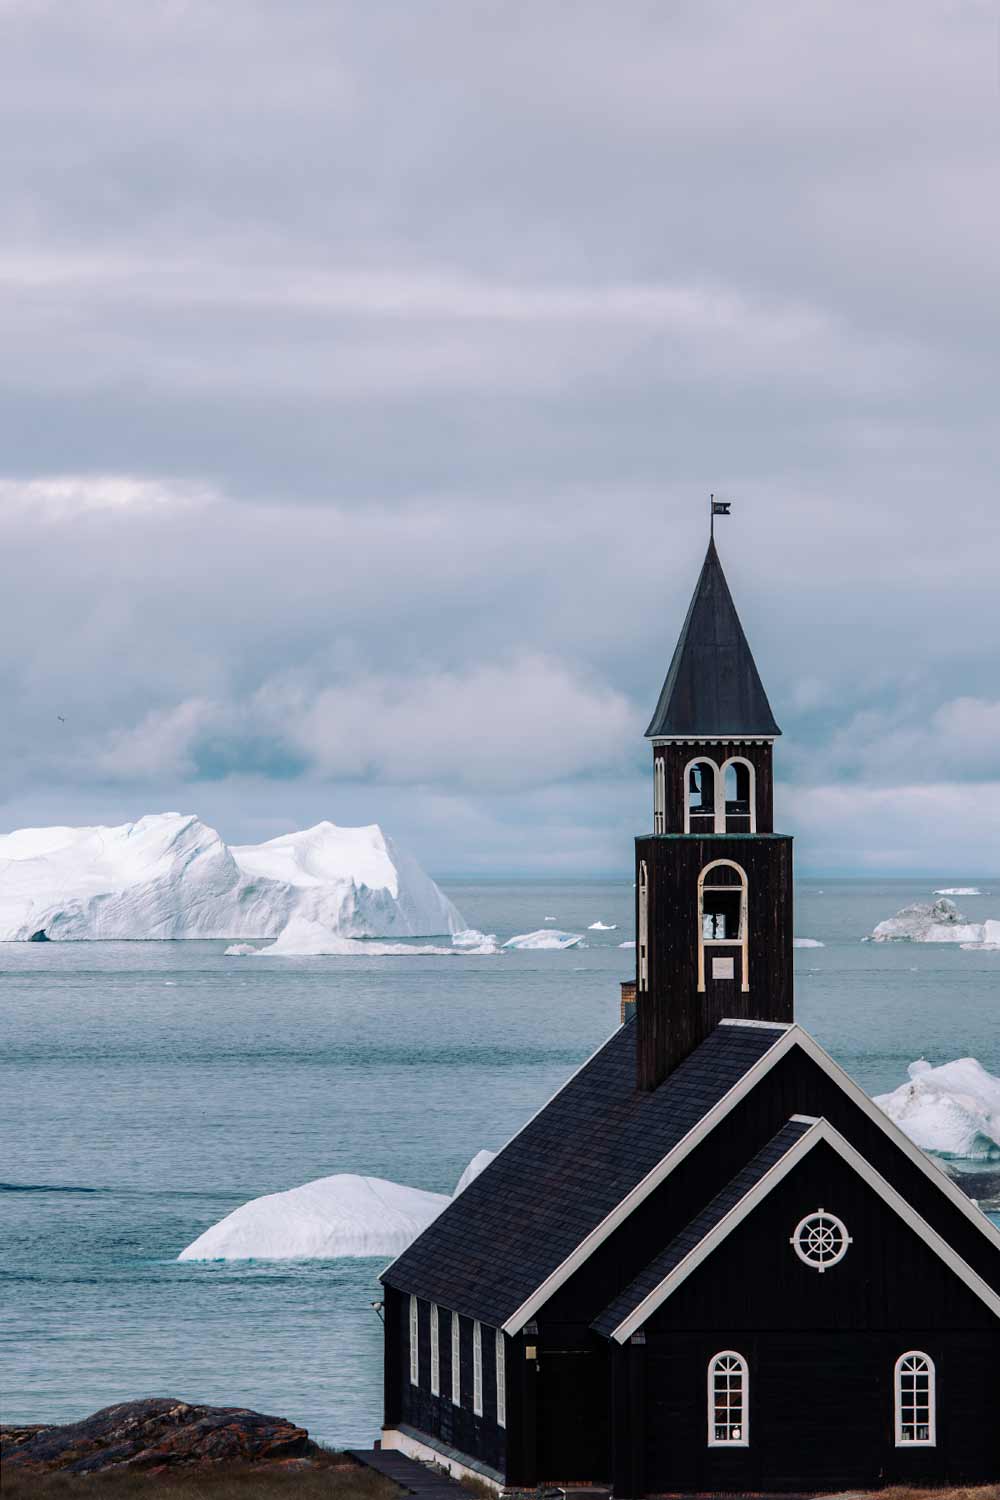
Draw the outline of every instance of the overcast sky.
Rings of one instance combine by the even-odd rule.
[[[1000,508],[999,504],[1000,104],[996,0],[743,0],[503,0],[242,0],[0,0],[2,390],[0,394],[0,825],[118,822],[167,807],[196,812],[238,842],[318,821],[381,822],[435,872],[623,872],[652,811],[646,728],[703,555],[709,490],[733,499],[733,516],[718,524],[722,559],[780,725],[778,826],[796,835],[800,870],[1000,874]]]

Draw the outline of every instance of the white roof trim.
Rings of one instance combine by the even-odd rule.
[[[811,1126],[677,1266],[637,1306],[610,1336],[623,1345],[648,1318],[712,1253],[821,1140],[831,1146],[847,1163],[968,1287],[996,1317],[1000,1319],[1000,1297],[905,1200],[827,1120],[821,1119]]]
[[[699,1121],[682,1139],[621,1201],[612,1212],[585,1237],[576,1248],[545,1280],[503,1325],[503,1332],[515,1336],[553,1294],[589,1257],[593,1252],[670,1173],[694,1148],[715,1124],[724,1117],[769,1069],[770,1062],[781,1042],[776,1039],[775,1043]],[[769,1023],[787,1034],[793,1029],[784,1023]]]
[[[764,735],[742,732],[740,733],[722,733],[707,735],[696,735],[690,734],[666,736],[646,736],[654,746],[674,744],[697,744],[706,745],[720,743],[774,744],[778,735]]]

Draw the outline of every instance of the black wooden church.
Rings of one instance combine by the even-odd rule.
[[[591,1483],[622,1497],[702,1492],[807,1491],[919,1481],[982,1482],[1000,1479],[1000,1232],[793,1020],[791,838],[773,832],[772,753],[778,730],[712,541],[648,733],[653,745],[653,832],[636,839],[637,959],[635,1012],[425,1232],[385,1271],[385,1445],[511,1489]]]

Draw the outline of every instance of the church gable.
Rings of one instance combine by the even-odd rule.
[[[1000,1297],[828,1121],[797,1118],[788,1122],[767,1145],[594,1322],[594,1330],[620,1344],[649,1327],[727,1330],[825,1328],[993,1328],[1000,1317]]]

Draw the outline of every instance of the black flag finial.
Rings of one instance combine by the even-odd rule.
[[[717,500],[714,494],[710,495],[711,509],[711,524],[710,531],[711,537],[714,541],[714,521],[716,516],[728,516],[731,511],[731,502]]]

